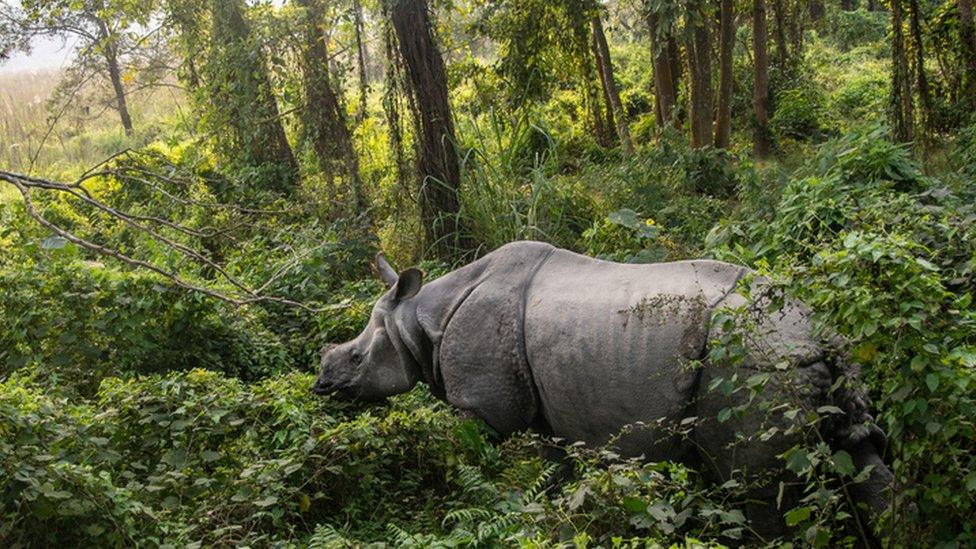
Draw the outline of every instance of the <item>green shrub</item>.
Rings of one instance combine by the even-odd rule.
[[[774,134],[780,139],[787,137],[795,139],[810,139],[818,136],[822,133],[823,105],[823,98],[816,88],[808,82],[801,87],[777,90],[776,95],[776,104],[773,116],[770,120],[770,126]]]
[[[822,147],[817,157],[784,190],[779,204],[768,217],[724,225],[725,242],[713,251],[720,257],[758,266],[784,276],[793,293],[811,305],[823,323],[847,338],[854,358],[863,366],[863,375],[875,397],[879,420],[890,437],[890,454],[898,488],[888,526],[893,544],[910,544],[920,539],[966,545],[976,538],[971,521],[967,518],[974,506],[976,430],[969,419],[976,410],[971,388],[976,384],[976,319],[972,311],[974,235],[976,231],[970,198],[956,195],[935,179],[923,176],[907,150],[882,138],[881,130],[848,136]]]

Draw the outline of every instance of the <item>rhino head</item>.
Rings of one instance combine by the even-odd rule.
[[[355,339],[345,343],[327,345],[322,349],[320,373],[311,391],[319,395],[332,395],[341,400],[378,401],[410,390],[420,378],[419,368],[401,343],[397,332],[395,312],[398,306],[418,293],[423,283],[423,273],[415,268],[407,269],[398,275],[382,254],[378,254],[374,266],[381,279],[390,287],[374,306],[368,325]]]

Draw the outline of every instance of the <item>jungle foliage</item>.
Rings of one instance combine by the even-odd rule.
[[[866,535],[840,479],[858,479],[849,455],[824,443],[798,446],[781,456],[803,496],[779,510],[792,530],[787,540],[757,540],[743,512],[746,486],[734,479],[716,486],[685,465],[624,459],[608,448],[570,447],[563,467],[537,457],[552,441],[527,433],[499,442],[486,425],[461,417],[422,387],[378,405],[344,404],[309,393],[321,346],[356,336],[384,288],[370,273],[370,259],[381,249],[399,265],[419,263],[430,279],[512,240],[535,239],[615,262],[651,262],[710,257],[750,266],[811,306],[824,333],[841,335],[889,441],[884,455],[898,480],[890,509],[871,530],[889,545],[957,547],[976,543],[976,306],[972,304],[976,271],[976,119],[971,118],[976,66],[970,1],[817,2],[516,0],[431,2],[354,0],[271,3],[175,0],[151,4],[152,14],[113,18],[145,3],[33,0],[0,8],[0,54],[24,48],[31,27],[52,36],[63,19],[103,22],[104,31],[45,106],[1,102],[0,191],[0,546],[65,546],[490,547],[700,547],[768,542],[827,547],[858,545]],[[833,409],[805,410],[782,404],[807,428],[828,420]],[[181,88],[168,110],[141,94],[159,84]],[[108,74],[113,56],[121,74],[73,93],[78,76]],[[712,341],[712,354],[734,363],[742,340]],[[757,76],[756,29],[766,29],[767,74]],[[761,392],[762,378],[716,384],[715,390]],[[729,106],[729,146],[719,146],[719,103]],[[730,42],[721,41],[721,6],[735,13]],[[112,109],[111,122],[87,116],[91,105]],[[150,22],[162,23],[152,42],[137,35]],[[422,53],[434,45],[442,67]],[[735,322],[728,310],[712,321]]]

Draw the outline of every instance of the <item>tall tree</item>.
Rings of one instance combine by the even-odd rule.
[[[904,37],[904,15],[901,0],[891,0],[892,49],[891,115],[893,138],[900,142],[910,142],[913,138],[914,121],[912,88]]]
[[[913,42],[913,49],[915,60],[915,67],[916,83],[922,110],[921,115],[921,128],[929,128],[933,122],[934,109],[925,66],[925,56],[923,39],[920,20],[921,16],[918,0],[909,0],[910,16],[910,26]]]
[[[689,67],[691,146],[697,148],[704,147],[712,142],[713,98],[711,67],[711,50],[710,25],[705,4],[696,2],[689,4],[686,22],[691,28],[686,30],[687,43],[685,49]]]
[[[630,156],[633,152],[633,146],[630,135],[625,111],[622,104],[614,76],[612,61],[600,14],[596,13],[591,20],[597,63],[604,92],[607,102],[608,113],[615,119],[616,130],[625,156]]]
[[[731,127],[731,109],[733,89],[733,53],[735,38],[735,17],[733,0],[721,0],[720,7],[720,41],[719,48],[720,68],[718,102],[716,117],[714,147],[724,149],[730,146]]]
[[[809,11],[810,17],[813,22],[817,22],[821,20],[824,14],[824,5],[822,0],[811,0],[809,3]]]
[[[789,64],[790,53],[789,53],[785,30],[786,24],[786,15],[783,0],[772,0],[772,7],[774,22],[774,29],[776,40],[778,63],[781,68],[786,68]]]
[[[966,65],[966,79],[967,89],[971,97],[976,95],[976,24],[974,24],[974,17],[973,4],[972,0],[957,0],[957,8],[959,16],[959,31],[963,55]]]
[[[653,71],[655,91],[655,109],[658,128],[662,129],[669,124],[679,125],[676,114],[677,100],[677,84],[679,76],[676,72],[673,60],[676,47],[673,36],[673,21],[668,17],[664,17],[652,8],[648,12],[648,24],[650,32],[653,58]]]
[[[363,39],[364,27],[364,23],[363,10],[361,0],[353,0],[353,10],[355,37],[357,52],[359,84],[359,108],[357,114],[357,118],[360,122],[364,120],[367,112],[368,84],[367,69],[366,50]]]
[[[365,204],[362,191],[358,157],[353,145],[345,114],[329,73],[329,55],[326,35],[322,26],[325,22],[325,8],[323,0],[298,0],[297,4],[304,9],[304,42],[302,50],[302,65],[305,106],[303,114],[306,133],[313,145],[320,168],[328,180],[333,204],[336,200],[337,176],[344,175],[350,191],[350,203],[353,212],[363,211]]]
[[[396,0],[392,5],[390,15],[409,82],[410,92],[418,111],[417,156],[418,171],[421,179],[419,198],[422,222],[426,231],[427,245],[440,257],[447,259],[454,257],[465,244],[459,220],[460,207],[458,193],[461,181],[451,109],[449,103],[446,73],[442,56],[434,41],[426,0]]]
[[[765,0],[753,0],[752,27],[753,27],[754,87],[753,105],[755,118],[754,125],[753,149],[756,156],[762,158],[769,154],[771,147],[771,139],[769,126],[770,114],[768,40],[766,25],[766,7]]]
[[[244,165],[275,169],[273,173],[264,178],[270,190],[289,192],[298,178],[298,167],[285,134],[264,56],[259,43],[254,37],[244,14],[245,7],[242,0],[210,0],[212,27],[204,90],[198,99],[203,103],[202,108],[210,113],[211,130],[230,158]]]
[[[129,135],[133,134],[133,123],[129,108],[123,75],[126,69],[126,61],[137,53],[146,42],[150,18],[153,12],[153,4],[141,1],[107,0],[25,0],[18,4],[5,2],[0,4],[0,50],[10,51],[16,49],[29,51],[34,37],[71,38],[75,43],[72,69],[83,74],[80,78],[84,79],[88,74],[106,75],[113,94],[113,108],[117,111],[125,133]]]

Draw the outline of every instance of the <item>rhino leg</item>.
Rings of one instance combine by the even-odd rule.
[[[704,474],[719,483],[735,479],[747,486],[745,511],[749,526],[755,535],[766,541],[788,534],[783,514],[795,505],[798,495],[789,489],[783,491],[781,506],[777,506],[780,482],[790,485],[798,479],[785,469],[781,455],[803,440],[799,434],[784,434],[792,424],[771,404],[782,400],[783,390],[774,379],[769,382],[759,397],[749,402],[749,391],[741,390],[725,396],[720,390],[708,391],[714,379],[731,379],[732,368],[711,366],[705,366],[696,402],[695,413],[701,422],[691,434],[698,453],[698,460],[704,467]],[[758,372],[750,369],[738,369],[738,378],[743,380]],[[723,422],[717,419],[725,409],[739,409]],[[773,436],[761,436],[775,428]]]

